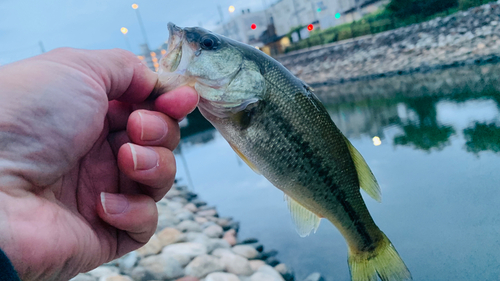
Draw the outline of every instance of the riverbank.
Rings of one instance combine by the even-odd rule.
[[[256,238],[238,239],[239,222],[235,221],[229,217],[219,217],[217,210],[198,198],[197,194],[191,192],[184,186],[174,185],[165,197],[157,203],[159,214],[158,228],[156,233],[145,246],[120,258],[74,278],[70,281],[133,281],[160,280],[195,281],[201,280],[208,281],[289,281],[296,280],[293,271],[276,259],[277,251],[265,249]],[[319,281],[323,280],[319,273],[313,273],[303,281]]]
[[[421,72],[425,72],[467,65],[482,64],[500,61],[500,1],[458,12],[443,18],[437,18],[430,21],[405,27],[366,37],[298,51],[276,58],[295,75],[315,88],[322,85],[334,85],[363,80],[374,80],[382,77],[399,76]],[[331,93],[331,95],[337,95],[342,93]]]

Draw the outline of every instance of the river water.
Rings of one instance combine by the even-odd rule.
[[[376,97],[348,103],[325,104],[333,120],[364,157],[378,180],[382,191],[382,203],[378,203],[362,192],[368,208],[375,221],[391,240],[412,273],[414,280],[500,280],[500,92],[482,87],[479,92],[469,88],[456,91],[452,94],[428,91],[420,95],[413,93],[409,98],[403,93],[390,97]],[[216,206],[221,216],[231,216],[241,223],[239,239],[257,237],[267,250],[276,249],[279,253],[276,257],[293,269],[297,280],[302,280],[311,272],[320,272],[327,281],[350,280],[347,262],[347,248],[343,238],[329,221],[323,219],[317,233],[301,239],[294,228],[281,192],[261,176],[256,174],[239,159],[219,133],[213,129],[181,140],[181,154],[177,153],[178,177],[204,200]]]

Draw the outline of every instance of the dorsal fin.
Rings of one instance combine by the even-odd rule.
[[[261,174],[255,165],[249,161],[249,160],[237,147],[230,143],[229,143],[231,147],[242,160],[256,173],[260,175]]]
[[[381,202],[381,191],[376,179],[375,178],[368,165],[364,159],[354,146],[350,142],[344,135],[344,139],[347,145],[354,163],[358,176],[360,187],[370,196],[378,202]]]
[[[305,208],[293,199],[285,194],[284,193],[284,198],[290,211],[292,218],[296,228],[296,230],[301,237],[307,237],[313,229],[316,232],[319,226],[321,218],[307,209]]]

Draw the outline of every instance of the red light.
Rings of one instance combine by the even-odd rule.
[[[255,26],[257,25],[253,23],[252,25],[251,23],[251,29],[254,30],[255,30],[257,26]]]
[[[313,24],[309,24],[307,27],[308,30],[311,31],[314,29],[314,25]]]

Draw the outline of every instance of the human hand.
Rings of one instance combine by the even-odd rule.
[[[155,86],[158,76],[141,63],[132,53],[117,49],[90,51],[64,48],[8,65],[0,67],[0,248],[7,254],[22,280],[53,280],[68,279],[80,272],[85,272],[137,248],[146,243],[155,231],[158,217],[155,201],[160,200],[173,184],[175,173],[175,161],[172,151],[179,142],[179,128],[177,122],[196,107],[198,96],[191,87],[182,87],[160,96],[154,101],[146,101]]]

